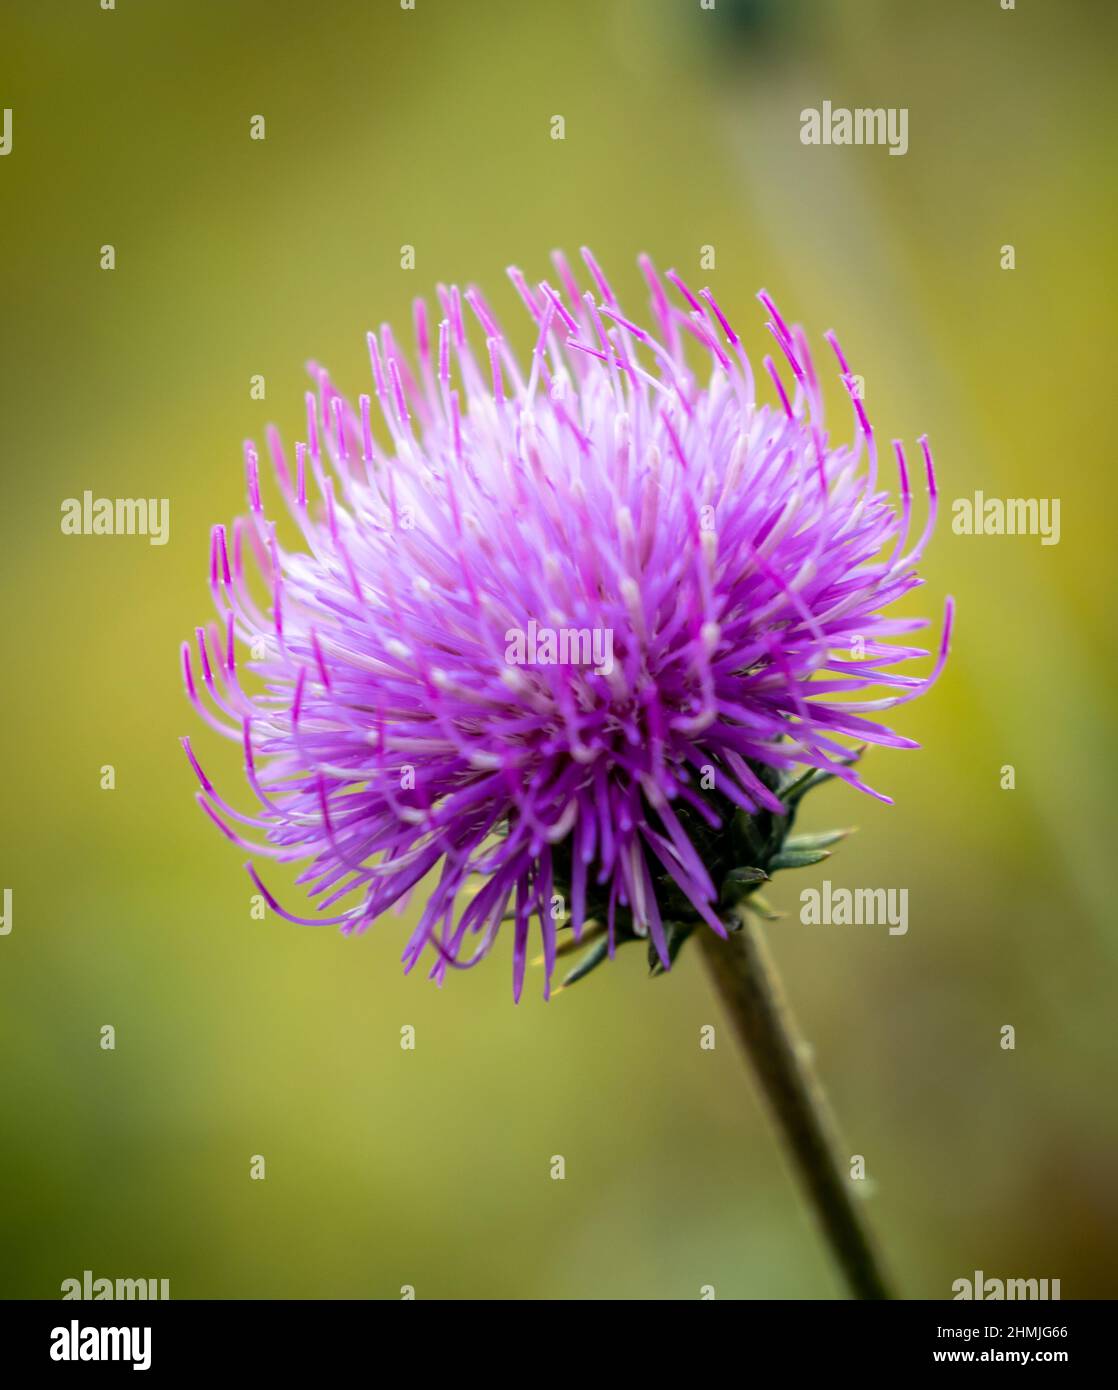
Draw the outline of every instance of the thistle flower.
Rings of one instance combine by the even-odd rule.
[[[526,366],[518,360],[479,291],[438,288],[441,318],[433,335],[425,302],[415,303],[415,357],[409,363],[388,327],[367,336],[374,391],[352,406],[313,362],[305,438],[290,460],[274,430],[267,441],[279,493],[302,533],[302,546],[285,550],[263,505],[257,450],[245,444],[249,516],[212,532],[209,581],[219,618],[182,649],[187,694],[210,726],[243,743],[246,777],[259,806],[247,815],[221,797],[183,740],[201,787],[198,802],[230,839],[255,854],[300,863],[314,914],[289,913],[246,865],[271,908],[290,921],[361,932],[427,877],[434,882],[402,956],[409,970],[427,953],[433,979],[485,957],[504,922],[512,922],[515,997],[521,993],[532,921],[538,920],[548,992],[566,907],[572,942],[597,938],[592,964],[629,938],[647,939],[656,968],[668,968],[680,942],[697,923],[724,935],[723,909],[778,868],[818,860],[826,840],[788,840],[794,806],[805,789],[833,775],[872,795],[850,754],[850,742],[915,748],[871,715],[921,694],[938,677],[948,646],[950,603],[933,672],[916,678],[895,669],[929,652],[890,641],[927,624],[888,612],[920,580],[915,567],[935,524],[935,479],[928,441],[920,439],[931,506],[914,544],[908,467],[901,443],[893,443],[900,507],[879,486],[878,445],[838,341],[827,335],[852,403],[852,443],[833,444],[824,428],[821,386],[804,336],[760,293],[780,364],[763,357],[764,402],[743,343],[712,295],[640,260],[650,294],[652,328],[628,319],[591,254],[582,252],[593,288],[582,294],[565,258],[555,255],[556,285],[509,273],[534,327],[535,345]],[[268,594],[261,604],[249,588],[250,557]],[[242,681],[237,645],[247,647],[253,688]]]

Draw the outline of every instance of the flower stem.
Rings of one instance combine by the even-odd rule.
[[[828,1105],[783,998],[779,977],[760,929],[744,911],[737,916],[740,926],[724,940],[708,929],[695,931],[718,991],[743,1044],[831,1250],[855,1299],[891,1299],[878,1255],[838,1149]]]

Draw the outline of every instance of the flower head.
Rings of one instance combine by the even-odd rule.
[[[267,440],[277,488],[303,537],[287,550],[263,504],[257,450],[246,444],[249,516],[212,532],[210,583],[219,618],[182,649],[187,693],[207,722],[244,745],[246,777],[259,806],[246,815],[221,798],[185,739],[203,807],[229,838],[256,854],[301,863],[314,915],[287,913],[247,866],[270,905],[287,919],[361,932],[430,874],[434,883],[402,957],[408,970],[427,953],[433,978],[485,956],[505,921],[513,923],[514,991],[519,998],[532,922],[538,920],[549,985],[563,916],[577,941],[592,923],[608,953],[622,936],[645,937],[664,968],[671,962],[671,923],[702,920],[721,933],[731,823],[743,831],[783,818],[814,770],[869,791],[849,755],[849,741],[915,747],[877,720],[877,712],[922,693],[937,676],[946,654],[950,607],[934,671],[917,679],[895,669],[928,652],[889,641],[926,624],[889,615],[890,605],[920,583],[915,567],[935,524],[935,478],[927,440],[920,440],[931,502],[925,527],[913,543],[909,472],[901,443],[893,443],[900,507],[880,487],[876,439],[839,344],[827,335],[852,402],[853,442],[834,445],[824,429],[821,387],[804,337],[760,294],[777,351],[758,374],[714,296],[640,261],[651,297],[651,327],[627,318],[593,257],[583,253],[592,289],[582,293],[566,260],[555,256],[556,285],[509,272],[535,330],[530,360],[519,362],[480,292],[439,289],[441,319],[432,333],[425,303],[415,304],[415,355],[409,363],[387,327],[368,337],[374,391],[353,407],[314,363],[305,438],[290,459],[273,430]],[[245,646],[253,679],[243,683],[237,645]],[[250,588],[250,558],[264,583]]]

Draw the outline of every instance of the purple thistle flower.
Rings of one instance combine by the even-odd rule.
[[[783,816],[788,770],[819,769],[874,795],[853,765],[848,741],[916,747],[870,716],[925,692],[943,666],[950,632],[950,601],[934,671],[917,679],[894,669],[928,652],[888,641],[927,622],[887,616],[890,605],[921,582],[914,568],[935,526],[935,483],[930,447],[921,439],[931,505],[921,536],[910,545],[911,496],[904,448],[894,441],[900,510],[878,486],[878,445],[837,340],[827,336],[853,404],[853,443],[833,445],[824,429],[821,389],[804,336],[760,293],[782,365],[762,359],[776,403],[761,403],[745,348],[708,289],[695,294],[669,270],[677,303],[645,257],[654,331],[627,319],[592,255],[582,252],[595,292],[582,294],[565,259],[554,256],[558,287],[509,272],[537,333],[525,371],[478,290],[438,289],[442,317],[433,336],[424,302],[415,303],[415,363],[403,357],[388,326],[368,338],[379,433],[375,441],[369,395],[352,407],[317,364],[293,468],[274,429],[267,440],[278,488],[305,542],[287,551],[263,508],[257,451],[246,443],[249,515],[211,533],[210,584],[220,621],[197,631],[197,657],[183,644],[186,691],[205,721],[242,745],[256,812],[240,813],[219,795],[184,738],[203,808],[230,839],[253,854],[299,862],[317,916],[289,914],[247,865],[267,903],[289,921],[361,931],[432,873],[435,883],[402,957],[408,970],[430,949],[432,978],[482,959],[505,920],[514,923],[514,996],[521,995],[531,918],[540,921],[548,993],[557,951],[556,899],[569,903],[574,941],[592,918],[610,956],[619,937],[647,937],[664,968],[670,964],[667,917],[701,919],[719,934],[726,826],[735,819]],[[249,592],[249,554],[269,594],[264,607]],[[255,690],[242,685],[236,644],[248,646]],[[484,351],[470,345],[467,312],[478,322]]]

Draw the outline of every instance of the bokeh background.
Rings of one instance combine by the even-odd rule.
[[[538,973],[514,1008],[508,950],[441,989],[399,970],[406,924],[387,918],[361,940],[251,919],[242,857],[199,813],[177,736],[193,732],[211,770],[234,776],[237,756],[199,728],[181,692],[176,646],[208,612],[207,530],[243,508],[241,441],[274,420],[289,441],[301,432],[305,360],[325,361],[344,390],[367,390],[364,330],[388,319],[406,328],[413,296],[451,279],[484,284],[522,348],[530,342],[503,267],[544,276],[551,247],[593,245],[631,313],[642,303],[638,251],[716,290],[758,358],[765,349],[760,286],[815,335],[838,329],[882,438],[931,432],[945,496],[1061,497],[1063,539],[958,537],[942,524],[913,610],[938,617],[950,591],[961,614],[951,663],[936,692],[896,718],[923,751],[872,754],[871,778],[897,799],[892,809],[831,787],[808,804],[807,825],[855,823],[862,829],[827,866],[778,882],[771,941],[853,1153],[865,1154],[875,1220],[905,1294],[939,1299],[969,1273],[1061,1279],[1066,1299],[1118,1294],[1113,798],[1115,693],[1112,433],[1114,286],[1113,6],[1081,0],[946,0],[933,6],[864,0],[578,0],[422,0],[408,13],[393,0],[166,0],[11,2],[0,20],[0,106],[14,108],[14,150],[0,162],[4,774],[0,885],[14,890],[14,930],[0,941],[0,1294],[54,1299],[67,1276],[168,1277],[173,1297],[370,1297],[577,1298],[832,1297],[840,1292],[726,1029],[713,1054],[698,1049],[699,1026],[721,1018],[694,952],[667,978],[650,982],[637,950],[545,1006]],[[822,881],[910,888],[910,933],[798,925],[798,891]],[[909,107],[909,153],[801,146],[799,111],[822,103]],[[170,496],[171,543],[61,535],[60,502],[89,488],[98,496]],[[266,1156],[267,1180],[249,1181],[251,1155]],[[266,375],[266,401],[249,399],[251,374]],[[248,139],[253,114],[266,116],[266,141]],[[400,1050],[401,1025],[417,1028],[417,1050]],[[112,274],[97,265],[103,243],[117,248]]]

